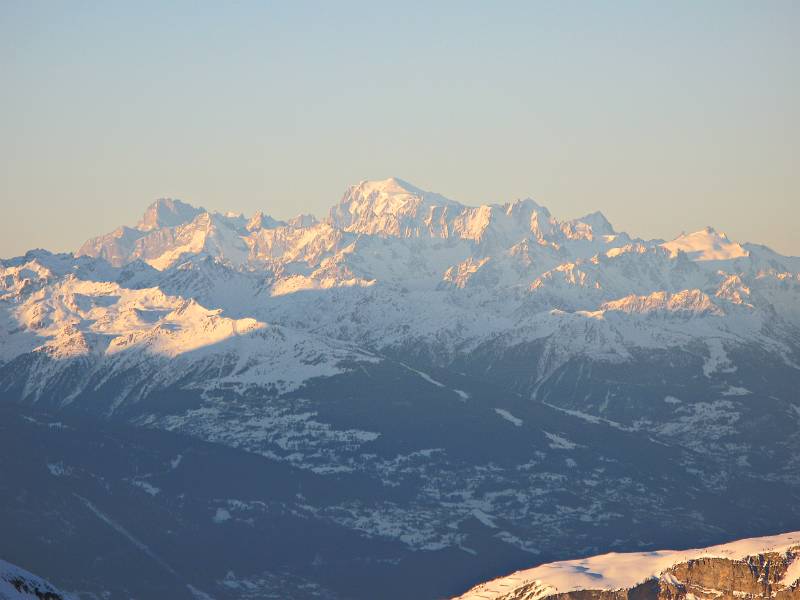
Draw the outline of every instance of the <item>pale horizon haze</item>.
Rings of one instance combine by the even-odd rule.
[[[74,251],[88,238],[136,221],[156,197],[173,197],[212,210],[251,213],[259,210],[281,219],[304,211],[323,217],[351,183],[395,176],[469,205],[533,197],[561,219],[601,210],[616,228],[644,238],[669,238],[710,225],[738,240],[765,244],[784,254],[800,255],[800,110],[799,2],[634,2],[372,3],[51,2],[6,0],[0,4],[0,181],[0,258],[15,256],[38,246],[54,251]]]

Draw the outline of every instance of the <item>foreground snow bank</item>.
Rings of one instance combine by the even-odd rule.
[[[517,598],[514,591],[526,587],[525,600],[537,600],[554,594],[582,590],[617,590],[630,588],[649,579],[660,576],[663,572],[679,564],[702,558],[718,558],[736,560],[767,553],[785,553],[792,548],[800,548],[800,531],[771,536],[745,539],[706,548],[683,550],[670,550],[630,553],[612,553],[574,560],[554,562],[514,573],[476,586],[461,596],[456,600],[496,600]],[[800,557],[790,565],[782,584],[787,586],[792,585],[800,576]]]

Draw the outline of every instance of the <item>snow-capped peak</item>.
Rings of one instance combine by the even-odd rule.
[[[251,217],[247,223],[246,228],[247,231],[252,232],[262,229],[271,229],[280,226],[285,225],[285,223],[277,220],[259,210]]]
[[[376,192],[388,195],[411,195],[420,197],[431,196],[442,196],[425,191],[402,179],[395,177],[390,177],[383,180],[365,180],[352,187],[360,189],[362,193],[369,195]],[[449,200],[445,199],[446,202],[454,202]]]
[[[599,211],[596,211],[575,220],[587,224],[591,227],[595,235],[612,235],[616,233],[612,225],[608,220],[603,213]]]
[[[681,251],[685,252],[691,259],[699,261],[718,260],[726,260],[746,257],[750,254],[739,244],[728,239],[727,235],[721,232],[717,232],[714,228],[708,226],[703,229],[689,234],[683,234],[671,241],[661,244],[674,255]]]
[[[388,179],[376,181],[363,181],[349,188],[339,203],[330,210],[329,222],[332,226],[348,231],[369,234],[381,234],[405,237],[411,235],[419,234],[419,228],[438,220],[436,216],[450,208],[457,210],[464,207],[459,203],[435,193],[426,192],[400,179],[392,177]]]
[[[172,227],[187,223],[191,221],[197,216],[206,210],[202,208],[197,208],[178,199],[165,198],[161,198],[152,203],[147,209],[136,227],[141,231],[149,231],[165,227]]]
[[[311,227],[317,224],[318,222],[317,218],[313,214],[303,213],[295,216],[287,220],[287,224],[291,227],[298,228],[302,228]]]

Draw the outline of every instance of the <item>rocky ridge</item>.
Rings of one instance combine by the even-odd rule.
[[[748,539],[707,548],[682,551],[657,551],[645,553],[609,554],[571,561],[546,564],[476,586],[455,600],[542,600],[548,598],[563,600],[611,600],[714,599],[771,598],[794,599],[800,597],[800,531],[769,537]]]

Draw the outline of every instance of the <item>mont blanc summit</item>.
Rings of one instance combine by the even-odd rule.
[[[800,528],[800,261],[708,228],[664,242],[617,231],[601,212],[564,220],[531,198],[472,207],[393,178],[353,184],[322,220],[306,214],[283,220],[269,216],[269,205],[253,215],[212,212],[175,199],[156,200],[137,223],[88,240],[73,253],[54,254],[42,249],[0,261],[0,396],[4,413],[0,467],[15,470],[16,488],[1,488],[0,530],[16,533],[0,540],[0,555],[70,590],[103,590],[113,597],[266,598],[297,589],[297,598],[433,598],[455,594],[513,569],[566,557],[667,547],[693,547]],[[115,570],[109,561],[87,572],[71,559],[84,544],[136,566],[135,575]]]

